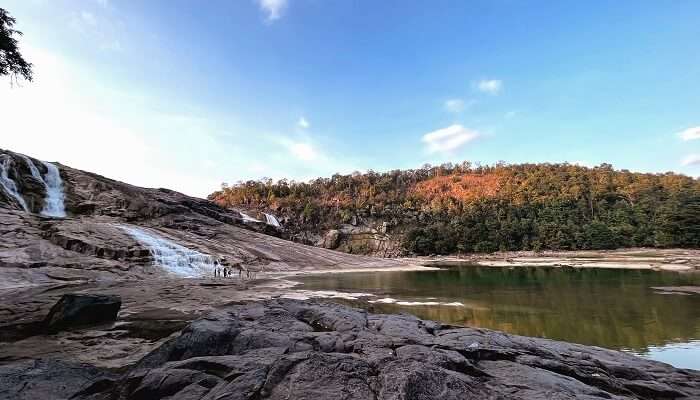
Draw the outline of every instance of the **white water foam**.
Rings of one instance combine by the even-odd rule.
[[[43,162],[47,169],[47,173],[44,180],[46,191],[45,203],[41,213],[42,215],[61,218],[66,216],[64,201],[64,197],[63,184],[58,167],[50,162]]]
[[[41,161],[47,167],[47,175],[43,177],[38,169],[31,159],[24,155],[20,155],[25,161],[33,177],[44,185],[46,193],[44,201],[44,206],[41,212],[42,215],[52,217],[66,217],[64,202],[64,196],[63,185],[58,168],[53,164]]]
[[[9,177],[9,170],[10,164],[12,160],[10,156],[4,154],[0,163],[0,185],[6,193],[16,200],[18,204],[22,207],[24,211],[28,212],[29,209],[25,201],[19,193],[17,187],[16,183]]]
[[[245,213],[241,211],[239,211],[240,214],[245,222],[261,222],[260,220],[256,219]]]
[[[279,222],[275,216],[271,214],[264,213],[264,214],[266,218],[266,223],[273,226],[277,227],[281,227],[281,226]]]
[[[155,264],[161,267],[171,273],[182,277],[191,278],[207,276],[212,276],[214,269],[214,257],[187,248],[164,238],[154,233],[138,228],[131,226],[118,225],[118,227],[126,232],[149,249],[154,258]]]

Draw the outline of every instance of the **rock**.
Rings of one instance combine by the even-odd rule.
[[[67,399],[76,392],[76,388],[82,389],[97,382],[106,377],[112,375],[93,367],[82,364],[52,360],[25,360],[14,364],[0,365],[0,398],[7,400],[63,400]]]
[[[341,235],[339,230],[333,229],[330,230],[324,235],[321,246],[327,249],[335,249],[339,246],[340,240]]]
[[[119,310],[121,307],[121,300],[119,296],[101,295],[75,294],[65,294],[61,298],[51,309],[44,321],[44,326],[48,332],[57,332],[63,330],[81,326],[98,324],[115,321]]]
[[[86,388],[76,386],[76,399],[250,399],[383,399],[529,399],[655,399],[700,398],[700,371],[678,370],[666,364],[647,360],[619,352],[543,339],[527,338],[489,330],[451,327],[405,315],[377,315],[335,304],[289,300],[272,300],[235,305],[215,312],[193,323],[178,336],[165,343],[120,377],[107,381],[103,379]]]

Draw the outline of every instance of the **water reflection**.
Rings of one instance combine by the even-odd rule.
[[[496,329],[523,335],[549,338],[616,349],[627,349],[638,353],[649,354],[672,343],[686,343],[700,338],[700,295],[659,294],[650,287],[659,286],[700,285],[700,274],[686,274],[640,270],[539,268],[498,268],[466,266],[436,271],[388,272],[329,274],[301,278],[306,290],[326,289],[370,292],[378,296],[410,301],[435,301],[443,303],[460,302],[464,307],[436,305],[424,306],[406,306],[377,303],[370,305],[377,312],[409,312],[422,318],[442,321],[455,324]],[[696,346],[689,351],[697,352],[697,365],[691,366],[700,370],[700,349]]]

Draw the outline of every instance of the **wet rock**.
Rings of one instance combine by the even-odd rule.
[[[91,325],[115,321],[119,310],[121,307],[121,300],[118,296],[102,295],[80,294],[65,294],[61,298],[51,309],[44,321],[44,326],[48,332],[55,332],[81,326]]]

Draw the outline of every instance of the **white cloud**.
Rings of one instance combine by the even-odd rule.
[[[95,26],[97,24],[97,20],[95,16],[91,13],[86,11],[81,11],[80,16],[82,21],[87,24],[91,26]]]
[[[261,10],[267,14],[267,20],[271,22],[280,18],[281,18],[283,11],[287,8],[288,2],[287,0],[256,0]]]
[[[455,150],[476,139],[481,136],[479,132],[468,129],[459,124],[455,124],[448,127],[427,133],[422,137],[422,141],[427,145],[427,149],[429,153],[433,153],[440,152],[447,153]]]
[[[72,29],[83,37],[82,40],[94,43],[100,50],[119,51],[123,50],[122,43],[119,38],[123,33],[123,25],[119,21],[111,20],[88,11],[81,11],[72,13],[68,24]]]
[[[104,8],[108,8],[109,6],[109,0],[96,0],[97,3]]]
[[[494,79],[492,80],[482,80],[476,83],[476,87],[479,91],[493,95],[497,94],[501,91],[503,86],[503,81]]]
[[[506,119],[512,119],[516,117],[519,113],[519,111],[510,111],[506,113],[505,116]]]
[[[303,117],[300,117],[297,123],[297,126],[302,129],[308,129],[310,126],[309,122],[307,121],[305,117],[301,116]]]
[[[290,153],[300,160],[307,161],[313,161],[318,157],[317,153],[311,144],[307,143],[293,143],[289,145],[289,149]]]
[[[284,136],[279,136],[271,138],[272,142],[286,149],[288,153],[285,158],[289,158],[288,155],[292,155],[296,160],[307,161],[312,161],[324,158],[320,151],[314,146],[312,140],[304,135],[304,137],[296,138],[292,138]]]
[[[472,100],[466,101],[462,99],[458,98],[453,98],[445,101],[444,106],[445,110],[450,112],[457,113],[464,111],[465,109],[469,107],[474,103]]]
[[[695,127],[689,128],[679,133],[679,137],[680,136],[682,140],[687,141],[700,139],[700,126]]]
[[[687,166],[691,166],[700,165],[700,154],[691,154],[693,155],[689,155],[682,160],[682,165]]]

